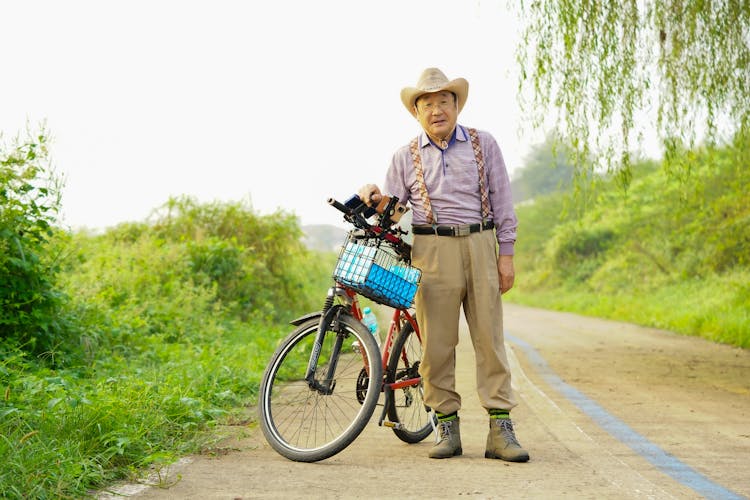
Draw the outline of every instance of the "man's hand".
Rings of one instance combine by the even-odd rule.
[[[513,260],[513,255],[500,255],[497,260],[498,278],[499,276],[501,294],[505,293],[513,287],[515,276]]]
[[[359,198],[368,206],[372,206],[377,203],[381,200],[382,196],[381,192],[378,186],[374,184],[366,184],[359,189],[358,194]]]

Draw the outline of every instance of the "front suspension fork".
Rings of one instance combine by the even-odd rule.
[[[334,375],[345,336],[339,331],[338,324],[338,317],[343,309],[341,305],[333,307],[334,294],[334,288],[330,289],[321,315],[319,324],[305,376],[306,381],[311,390],[315,390],[324,395],[329,395],[333,393],[335,386]],[[321,380],[316,379],[316,373],[324,338],[329,328],[336,333],[336,339],[331,353],[326,375]]]

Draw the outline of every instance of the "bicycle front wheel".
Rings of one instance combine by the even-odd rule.
[[[425,439],[433,431],[432,413],[423,400],[423,387],[418,370],[422,354],[422,344],[411,323],[407,321],[402,328],[393,344],[386,372],[385,379],[389,420],[397,425],[392,428],[397,437],[408,444],[417,443]]]
[[[313,318],[303,323],[287,337],[277,349],[267,367],[260,386],[259,407],[261,429],[268,443],[281,455],[291,460],[303,462],[319,461],[337,454],[354,441],[367,424],[377,404],[382,386],[382,368],[379,349],[372,335],[359,321],[347,314],[338,314],[325,333],[314,378],[320,385],[314,386],[304,379],[322,317]],[[336,368],[328,378],[331,365]]]

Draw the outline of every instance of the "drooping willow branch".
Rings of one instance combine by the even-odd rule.
[[[629,180],[633,148],[642,142],[644,134],[657,134],[667,161],[680,147],[693,147],[698,140],[710,143],[730,143],[739,136],[747,138],[750,121],[750,0],[619,0],[523,0],[517,7],[524,24],[517,58],[521,68],[519,92],[530,92],[531,98],[520,103],[535,126],[555,127],[587,161],[590,169],[605,165],[609,172],[616,172],[626,185]]]

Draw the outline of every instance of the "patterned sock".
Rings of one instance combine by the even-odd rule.
[[[457,412],[454,412],[450,414],[444,414],[440,412],[436,412],[437,417],[439,422],[445,422],[454,420],[458,418]]]
[[[487,410],[491,419],[510,419],[509,412],[508,410],[494,409]]]

